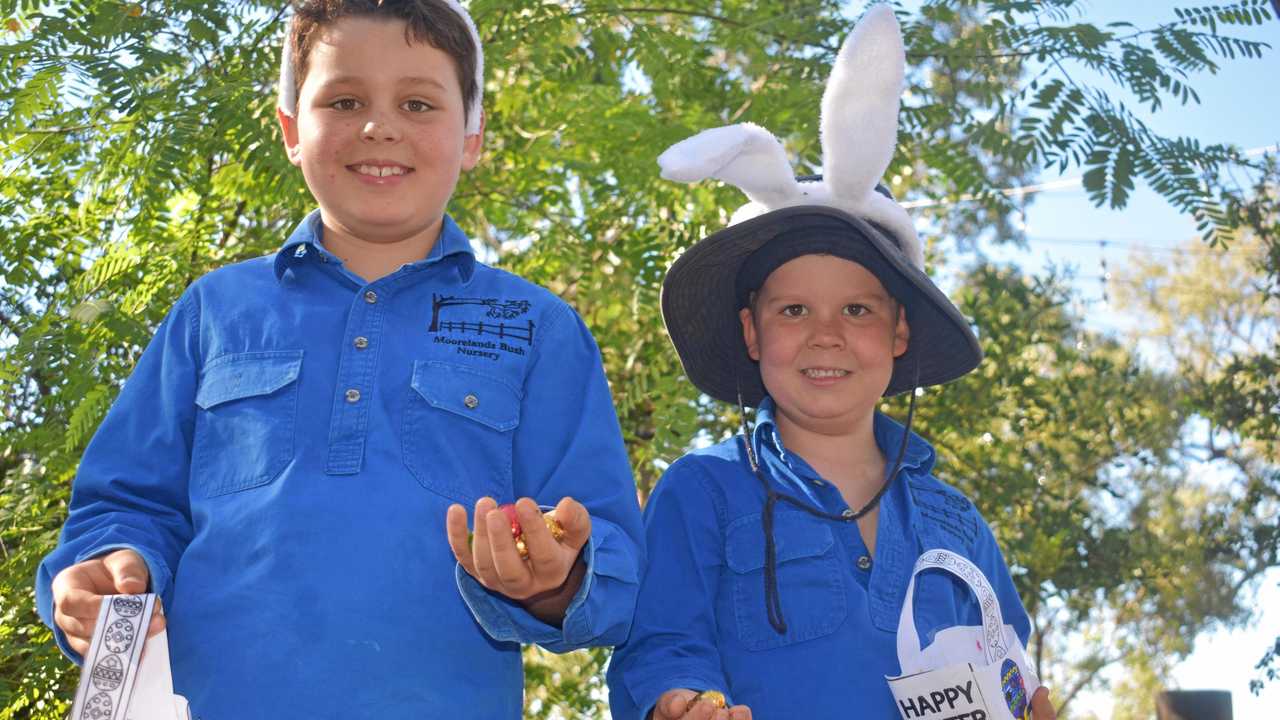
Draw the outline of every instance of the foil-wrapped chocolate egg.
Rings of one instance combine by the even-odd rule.
[[[514,504],[505,504],[498,507],[504,513],[508,520],[518,553],[524,559],[528,559],[528,549],[523,536],[523,530],[519,521]],[[564,536],[565,532],[562,526],[555,517],[554,510],[542,513],[543,522],[556,541],[560,541]]]
[[[723,693],[713,690],[706,690],[699,693],[688,701],[685,712],[689,712],[699,701],[703,701],[708,702],[718,709],[723,709],[727,707],[727,702]]]

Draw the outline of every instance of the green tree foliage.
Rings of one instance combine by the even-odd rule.
[[[1242,228],[1244,241],[1229,248],[1232,255],[1197,259],[1195,268],[1179,268],[1174,277],[1197,274],[1203,265],[1228,285],[1205,289],[1235,311],[1223,332],[1237,341],[1209,367],[1211,371],[1193,379],[1189,401],[1224,434],[1223,441],[1207,448],[1210,453],[1230,460],[1253,482],[1247,489],[1249,502],[1280,486],[1280,285],[1280,167],[1274,158],[1269,158],[1252,183],[1223,192],[1227,206]],[[1255,692],[1280,677],[1280,637],[1257,664],[1259,675],[1248,683]],[[1273,523],[1258,528],[1257,546],[1275,548],[1280,531]],[[1167,278],[1164,273],[1146,272],[1147,277]]]
[[[1270,319],[1270,347],[1264,338],[1255,339],[1248,347],[1235,349],[1219,375],[1198,388],[1197,402],[1205,414],[1226,429],[1255,441],[1255,447],[1273,462],[1280,463],[1280,369],[1280,334],[1275,327],[1280,313],[1280,165],[1274,156],[1269,158],[1251,186],[1224,193],[1231,214],[1246,235],[1245,253],[1253,262],[1253,272],[1243,274],[1251,278],[1253,311],[1256,316]]]
[[[1048,678],[1066,718],[1079,692],[1101,686],[1119,668],[1129,678],[1148,677],[1148,684],[1115,690],[1118,714],[1132,706],[1138,718],[1153,715],[1153,691],[1190,649],[1197,631],[1214,623],[1242,621],[1251,614],[1241,587],[1276,562],[1275,548],[1256,556],[1250,544],[1278,509],[1273,499],[1243,507],[1229,491],[1205,484],[1189,474],[1179,443],[1193,417],[1179,401],[1177,376],[1144,367],[1123,342],[1083,330],[1081,319],[1069,312],[1070,297],[1056,278],[1031,279],[1006,270],[980,267],[969,273],[958,295],[962,308],[980,329],[986,359],[975,374],[923,396],[920,429],[938,446],[942,476],[966,491],[991,522],[1033,618],[1033,647],[1042,676]]]
[[[269,252],[312,204],[299,175],[285,159],[274,124],[274,82],[284,3],[255,0],[0,0],[0,553],[0,718],[54,718],[63,714],[75,677],[35,618],[30,584],[37,561],[55,542],[79,455],[156,324],[187,283],[215,266]],[[681,250],[722,223],[741,198],[731,187],[675,185],[658,179],[654,159],[664,147],[706,127],[752,120],[778,133],[802,170],[820,164],[815,117],[827,68],[864,3],[829,0],[668,0],[659,6],[625,0],[471,0],[488,51],[486,158],[459,186],[451,210],[490,258],[555,290],[579,308],[601,346],[642,498],[702,430],[715,438],[736,424],[735,412],[696,395],[684,380],[661,326],[657,299],[663,271]],[[1086,335],[1065,307],[1060,285],[978,267],[965,279],[966,310],[982,330],[989,357],[983,373],[926,397],[920,424],[939,445],[949,473],[993,519],[1036,617],[1044,670],[1064,690],[1094,682],[1088,671],[1111,658],[1066,656],[1067,628],[1120,627],[1153,658],[1156,676],[1185,649],[1161,634],[1177,620],[1186,639],[1211,618],[1236,614],[1234,594],[1186,597],[1167,578],[1185,565],[1209,582],[1227,571],[1233,526],[1214,499],[1179,485],[1178,466],[1168,455],[1188,410],[1165,401],[1169,378],[1140,366],[1118,344]],[[911,67],[899,146],[887,177],[899,198],[945,203],[923,208],[935,249],[1016,238],[1007,220],[1015,201],[998,190],[1049,167],[1081,170],[1094,202],[1121,208],[1138,180],[1201,221],[1206,239],[1227,241],[1241,215],[1200,180],[1243,161],[1232,148],[1195,138],[1165,138],[1116,98],[1127,92],[1153,112],[1196,101],[1194,75],[1261,56],[1267,47],[1232,36],[1236,29],[1269,19],[1267,0],[1170,10],[1166,23],[1153,27],[1091,25],[1083,0],[927,0],[902,17]],[[530,717],[597,717],[604,651],[553,657],[528,651]],[[1083,63],[1101,79],[1083,84],[1072,75]]]
[[[1222,511],[1212,522],[1197,517],[1201,537],[1221,560],[1229,560],[1229,571],[1217,578],[1220,586],[1208,586],[1234,604],[1248,603],[1259,577],[1280,562],[1280,530],[1274,521],[1280,510],[1280,441],[1275,429],[1280,421],[1280,396],[1276,382],[1280,348],[1280,297],[1274,291],[1280,268],[1274,262],[1276,220],[1275,165],[1270,160],[1244,196],[1229,193],[1231,211],[1245,219],[1235,241],[1228,246],[1209,247],[1190,239],[1168,255],[1156,258],[1135,253],[1117,280],[1117,300],[1134,312],[1134,338],[1147,347],[1173,380],[1179,410],[1195,418],[1184,426],[1172,450],[1180,455],[1182,465],[1194,465],[1216,480],[1209,488],[1174,477],[1171,493],[1204,492],[1220,497],[1207,504]],[[1228,626],[1245,620],[1250,614],[1240,607],[1211,615]],[[1122,717],[1147,717],[1152,709],[1147,705],[1125,708]]]
[[[1229,247],[1209,247],[1190,239],[1163,258],[1134,253],[1118,280],[1117,301],[1136,315],[1136,337],[1151,343],[1154,354],[1166,362],[1179,379],[1189,407],[1209,421],[1199,448],[1205,460],[1225,459],[1243,468],[1256,460],[1280,461],[1277,428],[1280,398],[1275,363],[1280,354],[1280,298],[1274,286],[1279,277],[1267,268],[1272,250],[1265,235],[1246,227]],[[1278,204],[1269,190],[1259,199],[1270,204],[1270,232],[1274,232]],[[1219,430],[1230,434],[1224,441]]]

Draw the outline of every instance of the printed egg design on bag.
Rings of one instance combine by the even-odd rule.
[[[81,714],[81,720],[109,720],[112,715],[112,701],[109,695],[104,692],[99,692],[87,701]]]
[[[1029,700],[1020,669],[1011,659],[1005,659],[1001,667],[1001,683],[1002,695],[1014,718],[1024,720],[1028,715],[1028,704]]]
[[[135,596],[117,596],[112,601],[112,606],[116,613],[123,617],[131,618],[136,616],[141,613],[144,607],[144,602],[142,598]]]
[[[119,657],[115,655],[108,655],[97,663],[92,669],[91,678],[93,685],[100,690],[112,691],[118,688],[123,681],[124,669]]]
[[[103,642],[106,648],[112,653],[124,653],[132,646],[135,635],[134,625],[125,619],[118,619],[109,626],[103,637]]]

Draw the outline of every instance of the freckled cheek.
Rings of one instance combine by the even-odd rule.
[[[325,173],[330,179],[334,179],[345,172],[345,164],[343,160],[343,155],[336,149],[336,144],[332,142],[325,147],[331,148],[325,158]]]

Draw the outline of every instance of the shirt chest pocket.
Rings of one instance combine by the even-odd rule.
[[[748,650],[766,650],[832,634],[842,623],[847,615],[847,597],[839,566],[832,532],[827,523],[798,512],[776,511],[774,530],[776,554],[776,580],[787,628],[786,634],[778,634],[769,623],[765,602],[764,579],[765,551],[761,514],[756,514],[740,518],[729,525],[726,535],[726,562],[730,570],[736,626],[739,639]]]
[[[293,458],[299,375],[303,351],[267,351],[224,355],[207,364],[202,373],[195,400],[198,407],[194,433],[192,457],[192,489],[201,497],[212,497],[267,484],[277,478]]]
[[[511,500],[513,431],[519,425],[522,393],[509,382],[462,365],[436,361],[416,361],[404,419],[403,450],[406,467],[425,489],[470,506],[480,497],[488,495],[502,502]]]

